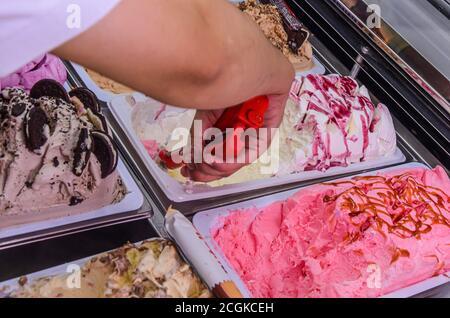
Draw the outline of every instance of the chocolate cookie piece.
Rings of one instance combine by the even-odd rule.
[[[309,40],[310,34],[306,29],[302,28],[298,30],[294,30],[292,29],[284,22],[283,24],[286,32],[288,36],[288,45],[290,49],[293,54],[298,55],[300,50],[305,43]]]
[[[70,199],[69,206],[75,206],[82,203],[84,200],[84,199],[79,197],[73,196]]]
[[[50,79],[43,79],[36,83],[32,88],[30,92],[30,97],[37,99],[41,97],[48,97],[59,98],[69,103],[70,103],[70,98],[65,89],[60,83],[54,80]]]
[[[103,132],[109,135],[109,127],[107,123],[106,118],[100,113],[96,113],[89,109],[87,112],[87,116],[88,116],[90,122],[94,125],[95,129]]]
[[[288,36],[288,43],[289,48],[293,54],[298,55],[301,48],[309,39],[310,33],[286,5],[285,1],[281,0],[259,0],[260,3],[267,5],[272,5],[276,7],[282,18],[283,27]]]
[[[27,107],[27,106],[24,102],[21,102],[14,104],[11,109],[11,115],[15,117],[18,117],[24,113]]]
[[[84,107],[91,110],[95,113],[100,113],[101,109],[100,104],[95,94],[90,90],[86,88],[76,88],[69,92],[69,96],[72,97],[76,97],[83,103]]]
[[[87,128],[81,128],[77,144],[74,150],[73,166],[72,171],[78,177],[82,175],[89,161],[91,153],[92,145],[92,141],[91,137]]]
[[[5,119],[9,117],[9,112],[8,107],[4,104],[0,104],[0,125],[1,123],[4,119]]]
[[[29,150],[35,152],[39,150],[47,141],[49,136],[49,120],[46,114],[42,108],[38,107],[34,107],[29,110],[25,117],[24,128],[26,145]]]
[[[101,167],[101,176],[103,179],[110,175],[116,169],[118,161],[118,153],[113,141],[111,137],[105,133],[100,131],[91,131],[91,137],[93,141],[93,151],[97,159],[100,163]]]

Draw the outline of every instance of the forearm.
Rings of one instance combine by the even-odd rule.
[[[221,108],[236,104],[251,96],[263,94],[284,94],[289,87],[293,76],[293,70],[289,63],[264,37],[256,25],[225,1],[197,0],[190,1],[180,0],[124,0],[111,14],[89,30],[70,42],[55,50],[56,54],[84,65],[160,100],[175,105],[200,108]]]
[[[209,100],[219,92],[219,97],[227,96],[231,99],[224,102],[218,101],[218,107],[228,106],[241,102],[247,98],[265,94],[270,95],[285,94],[291,86],[294,76],[293,67],[283,54],[270,43],[256,24],[248,17],[225,1],[206,1],[209,5],[209,12],[207,16],[211,24],[215,24],[214,37],[219,39],[225,36],[227,40],[222,49],[225,54],[222,72],[205,92],[205,101]],[[230,8],[228,12],[225,8]]]

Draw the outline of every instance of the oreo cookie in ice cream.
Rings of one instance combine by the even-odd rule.
[[[41,148],[47,142],[50,133],[49,122],[47,115],[43,109],[39,107],[32,107],[28,112],[25,117],[24,127],[24,131],[25,135],[26,145],[29,150],[33,152],[38,153]]]
[[[82,103],[86,109],[90,109],[91,110],[95,113],[100,113],[101,110],[99,101],[94,93],[90,90],[86,88],[76,88],[69,92],[69,96],[78,98]]]
[[[70,103],[70,98],[65,89],[60,83],[54,80],[50,79],[44,79],[39,81],[34,85],[30,91],[30,97],[35,98],[33,99],[38,99],[42,97],[49,97],[58,98],[63,100],[68,103]]]
[[[73,173],[77,176],[81,176],[83,173],[89,161],[91,153],[92,145],[92,141],[91,137],[87,128],[82,128],[79,135],[77,144],[74,150],[73,165]]]
[[[101,113],[97,113],[93,111],[90,109],[87,110],[87,115],[90,121],[94,126],[96,130],[99,130],[109,135],[110,134],[108,125],[106,119]]]
[[[91,136],[93,143],[93,152],[95,155],[101,166],[101,176],[103,179],[109,176],[116,169],[118,161],[118,153],[111,137],[107,134],[101,131],[92,131]]]

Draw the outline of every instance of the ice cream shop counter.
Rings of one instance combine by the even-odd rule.
[[[247,0],[233,3],[260,26],[267,38],[291,61],[296,72],[282,122],[268,150],[257,160],[228,177],[207,183],[193,182],[183,165],[173,163],[173,154],[181,156],[188,143],[178,132],[191,129],[197,111],[166,105],[71,61],[60,61],[49,55],[30,68],[49,66],[42,80],[0,86],[0,283],[0,296],[9,297],[334,297],[450,297],[450,96],[448,39],[448,16],[429,1],[422,1],[423,8],[404,3],[404,11],[389,1]],[[425,28],[410,33],[404,18],[408,12],[421,12],[420,21],[437,32],[431,36]],[[65,283],[73,264],[84,273],[80,288],[72,288]],[[27,77],[30,69],[23,69],[20,76]]]

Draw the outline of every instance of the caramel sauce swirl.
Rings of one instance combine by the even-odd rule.
[[[441,189],[425,185],[408,173],[391,177],[376,176],[356,177],[350,180],[333,183],[325,183],[325,185],[336,186],[350,185],[350,188],[334,196],[327,196],[323,198],[324,203],[330,203],[340,201],[340,209],[349,216],[349,222],[360,230],[346,235],[345,241],[349,243],[356,241],[367,229],[374,228],[384,236],[389,233],[404,239],[411,238],[421,239],[422,235],[429,233],[434,225],[442,225],[450,228],[450,196]],[[394,253],[393,263],[399,258],[408,256],[407,250]]]

